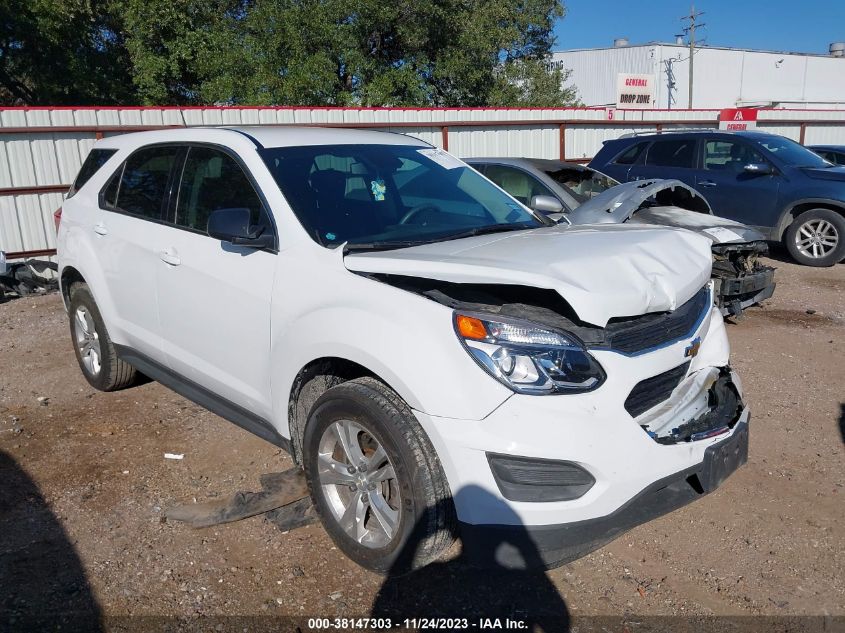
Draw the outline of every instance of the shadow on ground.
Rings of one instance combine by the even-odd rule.
[[[845,443],[845,403],[840,405],[841,409],[838,424],[840,435],[843,443]]]
[[[540,555],[529,535],[509,508],[481,489],[474,489],[476,503],[500,504],[500,513],[507,513],[516,525],[506,536],[469,548],[463,543],[458,558],[436,563],[406,574],[410,562],[425,545],[421,539],[425,517],[418,523],[407,544],[389,573],[374,600],[371,618],[391,618],[394,624],[402,626],[406,618],[447,618],[458,619],[449,630],[462,628],[460,619],[467,618],[469,629],[478,628],[482,619],[499,619],[504,630],[506,618],[527,623],[526,631],[567,631],[571,620],[567,604],[544,572]],[[523,561],[523,568],[511,568],[512,561]],[[510,522],[505,514],[500,514],[503,523]],[[503,554],[507,554],[508,564],[503,564]],[[471,559],[467,550],[473,550]]]
[[[11,456],[0,450],[0,630],[20,631],[45,630],[74,630],[101,631],[99,608],[94,598],[81,562],[58,519],[52,512],[37,486]]]

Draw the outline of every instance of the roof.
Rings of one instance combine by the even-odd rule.
[[[579,163],[572,162],[553,159],[548,159],[524,157],[472,157],[461,159],[468,163],[495,163],[509,165],[520,165],[528,167],[532,167],[542,170],[556,170],[564,168],[568,168],[594,171]]]
[[[224,139],[232,143],[242,142],[247,139],[253,144],[258,144],[263,147],[357,144],[404,145],[430,147],[430,145],[416,138],[396,133],[344,128],[327,128],[308,126],[227,126],[174,128],[124,134],[107,138],[98,142],[98,146],[103,147],[122,148],[154,143],[183,142],[222,142]]]
[[[609,46],[552,51],[551,55],[581,52],[615,50],[621,50],[637,48],[648,48],[659,46],[689,50],[688,45],[669,42],[652,41],[640,44],[630,44],[626,46]],[[756,49],[735,47],[721,46],[697,45],[696,49],[713,50],[721,50],[753,53],[786,55],[804,57],[820,57],[830,59],[845,59],[833,57],[827,52],[811,53],[793,52],[789,51]]]
[[[845,145],[832,145],[828,144],[822,145],[817,145],[807,145],[808,148],[813,150],[817,149],[822,150],[827,150],[834,151],[845,152]]]

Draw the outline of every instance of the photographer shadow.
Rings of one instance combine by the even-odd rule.
[[[85,631],[101,631],[101,613],[81,562],[59,520],[54,514],[35,483],[10,455],[0,449],[0,573],[0,631],[34,631],[38,630]]]
[[[423,516],[414,529],[410,538],[390,570],[374,601],[371,618],[391,618],[394,626],[403,626],[406,618],[435,618],[468,619],[470,629],[479,627],[473,623],[498,619],[505,630],[505,619],[526,623],[526,631],[569,631],[570,617],[566,602],[546,575],[543,560],[528,532],[521,524],[516,514],[503,502],[479,487],[467,486],[459,491],[458,496],[470,498],[477,507],[493,508],[501,523],[509,525],[514,529],[495,531],[490,539],[466,541],[458,530],[454,535],[460,542],[460,554],[453,559],[436,562],[409,572],[413,562],[427,546],[424,539],[427,517]]]

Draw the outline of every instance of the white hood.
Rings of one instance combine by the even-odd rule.
[[[711,269],[711,241],[688,230],[628,225],[559,226],[479,236],[381,252],[349,254],[343,260],[350,271],[410,276],[460,283],[521,285],[555,290],[565,299],[583,321],[603,328],[612,317],[636,316],[651,312],[672,310],[685,302],[709,280]]]

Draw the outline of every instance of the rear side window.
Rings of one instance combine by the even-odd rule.
[[[162,216],[162,209],[168,190],[170,176],[180,150],[178,147],[154,147],[140,150],[130,156],[125,163],[116,193],[116,201],[114,205],[120,211],[150,219],[159,220]],[[107,202],[112,187],[111,182],[104,193]]]
[[[89,153],[82,165],[79,172],[66,197],[70,198],[98,171],[117,150],[113,149],[92,149]]]
[[[207,230],[208,218],[213,210],[229,208],[249,208],[251,216],[251,224],[264,226],[269,229],[269,220],[265,214],[261,200],[244,172],[235,160],[225,153],[212,148],[200,147],[191,147],[183,171],[176,211],[176,225],[203,232]]]
[[[636,163],[649,143],[647,142],[642,142],[633,145],[621,153],[614,161],[616,164],[629,165]]]
[[[691,139],[683,140],[667,140],[655,141],[649,149],[646,158],[645,164],[654,166],[692,168],[694,161],[695,140]]]

